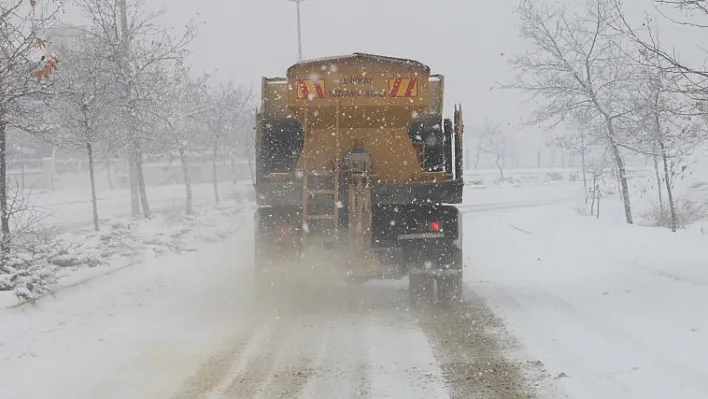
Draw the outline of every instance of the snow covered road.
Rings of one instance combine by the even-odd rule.
[[[325,288],[288,298],[283,297],[259,306],[253,325],[257,326],[247,334],[238,334],[226,348],[201,367],[196,377],[187,383],[176,398],[194,398],[206,393],[213,399],[230,398],[288,397],[319,398],[340,397],[344,398],[363,397],[381,398],[390,397],[447,397],[447,392],[441,370],[438,366],[427,338],[413,318],[406,315],[405,302],[395,306],[403,298],[394,287],[379,286],[351,287],[342,286]]]
[[[453,308],[409,307],[405,281],[376,282],[283,293],[263,302],[256,301],[252,288],[252,243],[250,217],[244,218],[242,232],[227,242],[206,245],[195,253],[168,255],[155,261],[126,268],[40,300],[36,307],[26,306],[0,311],[0,390],[2,398],[19,399],[202,398],[206,399],[270,397],[333,398],[367,397],[446,398],[527,398],[520,371],[501,354],[504,337],[489,330],[494,320],[481,302],[473,295],[468,303]]]

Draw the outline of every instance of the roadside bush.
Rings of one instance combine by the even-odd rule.
[[[102,225],[100,232],[88,231],[59,234],[46,230],[24,235],[0,262],[0,291],[14,291],[15,295],[21,299],[30,302],[50,292],[60,271],[67,269],[77,269],[107,265],[114,259],[127,258],[151,254],[156,255],[193,251],[191,244],[197,242],[216,242],[228,237],[239,228],[237,221],[244,208],[244,204],[225,204],[221,206],[196,210],[195,215],[177,218],[172,215],[157,214],[151,221],[137,221],[126,218],[115,218]]]
[[[547,171],[546,176],[547,181],[562,181],[564,176],[563,175],[561,172],[548,172]]]
[[[685,198],[675,200],[675,204],[677,217],[677,228],[684,229],[693,223],[706,218],[708,214],[705,204],[701,204],[693,200]],[[658,227],[671,228],[671,215],[668,205],[664,205],[662,213],[662,207],[658,204],[653,204],[649,210],[640,215],[646,224]]]

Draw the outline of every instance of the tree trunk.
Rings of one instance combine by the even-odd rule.
[[[593,183],[592,200],[590,210],[591,211],[591,215],[594,215],[595,209],[595,202],[598,195],[598,186],[596,182],[597,180],[597,174],[593,172]]]
[[[132,144],[129,144],[130,147],[127,161],[128,163],[128,182],[130,191],[131,207],[131,216],[136,219],[140,213],[140,200],[138,186],[138,182],[139,180],[137,170],[138,170],[137,165],[135,151]],[[130,137],[129,141],[133,139]]]
[[[128,115],[132,115],[133,107],[131,103],[132,94],[133,90],[130,81],[130,66],[128,60],[130,49],[130,37],[127,4],[126,0],[118,0],[117,5],[120,17],[120,29],[121,39],[118,57],[119,67],[125,86],[124,98],[126,110]],[[138,159],[140,155],[139,147],[133,126],[129,124],[127,127],[128,153],[128,171],[131,202],[131,217],[138,218],[140,211],[140,189],[139,189],[142,172]]]
[[[496,161],[496,165],[499,171],[501,180],[503,183],[505,179],[504,180],[503,168],[501,159],[500,155],[497,155]]]
[[[94,161],[93,150],[91,141],[86,141],[86,148],[88,155],[89,165],[90,185],[92,204],[93,218],[94,230],[99,232],[99,220],[97,202],[96,188],[95,181],[95,174]]]
[[[193,215],[193,201],[192,184],[187,162],[187,158],[183,147],[179,147],[179,153],[183,174],[184,182],[186,190],[186,207],[185,211],[186,215]]]
[[[231,152],[229,156],[229,157],[232,175],[232,183],[235,187],[237,184],[237,169],[235,161],[235,156]],[[250,160],[249,158],[249,170],[251,169]]]
[[[212,165],[212,172],[213,186],[216,203],[219,204],[219,194],[218,185],[217,166],[218,146],[215,146],[213,150]]]
[[[541,150],[537,151],[537,169],[541,169]]]
[[[106,165],[107,177],[109,185],[109,187],[111,191],[115,189],[114,188],[112,181],[111,166],[111,162],[110,155],[106,157]]]
[[[147,196],[142,164],[142,154],[139,152],[136,157],[136,169],[138,181],[138,185],[140,197],[140,202],[142,206],[144,219],[151,219],[151,213],[149,205]]]
[[[660,150],[662,159],[664,164],[667,193],[668,200],[670,209],[671,227],[672,232],[676,232],[677,228],[677,219],[675,207],[674,208],[671,186],[669,179],[666,151],[663,139],[661,121],[659,111],[659,103],[661,92],[657,89],[654,99],[654,132],[653,153],[654,165],[656,174],[660,205],[661,218],[665,216],[665,211],[662,196],[661,177],[660,177],[658,157],[656,153],[658,144]]]
[[[622,182],[620,176],[620,171],[618,166],[616,165],[617,180],[618,188],[618,193],[621,201],[624,201],[624,191],[622,191]]]
[[[630,198],[626,174],[626,168],[618,146],[615,141],[614,131],[611,118],[607,122],[608,133],[610,144],[615,160],[616,166],[617,166],[619,182],[621,187],[622,198],[624,205],[625,217],[627,224],[633,224],[633,219]]]
[[[659,165],[658,155],[656,153],[657,145],[655,140],[654,147],[654,152],[653,159],[656,178],[657,184],[658,196],[660,208],[660,214],[663,216],[665,212],[663,200],[663,195],[662,184]]]
[[[7,144],[6,123],[4,120],[4,115],[0,114],[0,229],[2,241],[0,244],[1,255],[6,255],[9,246],[10,234],[8,206],[7,201],[8,196],[7,175],[7,165],[6,150]]]
[[[482,151],[481,145],[479,143],[476,152],[474,168],[476,170],[478,169],[480,158]]]
[[[580,140],[581,138],[580,149],[581,161],[582,175],[585,193],[585,203],[587,204],[589,192],[588,187],[586,172],[586,151],[584,137],[584,133],[581,133]]]
[[[671,232],[677,232],[678,223],[676,210],[674,202],[670,179],[668,162],[668,158],[663,141],[659,140],[659,144],[663,161],[664,167],[665,180],[667,191],[668,204],[669,204],[671,220]]]

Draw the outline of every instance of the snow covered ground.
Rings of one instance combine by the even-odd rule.
[[[101,224],[99,233],[90,229],[62,232],[51,229],[27,236],[22,250],[13,251],[5,261],[3,272],[0,276],[0,308],[11,306],[27,301],[31,302],[44,295],[85,282],[95,277],[111,273],[124,267],[146,262],[166,253],[177,253],[193,251],[200,242],[209,242],[226,238],[238,228],[228,216],[235,214],[240,214],[245,210],[252,209],[253,205],[232,199],[220,204],[196,208],[193,215],[185,216],[179,213],[157,213],[149,220],[132,220],[128,218],[113,218]]]
[[[227,241],[208,243],[194,239],[191,252],[150,257],[83,284],[67,278],[56,294],[29,305],[0,310],[0,396],[11,398],[171,398],[290,397],[525,398],[703,398],[708,396],[708,320],[704,314],[708,295],[708,236],[696,228],[674,234],[665,229],[624,225],[619,201],[605,199],[601,220],[582,214],[582,184],[565,181],[552,181],[545,184],[509,184],[502,186],[468,186],[463,207],[467,294],[466,304],[459,309],[411,308],[407,302],[406,281],[388,281],[295,292],[260,303],[252,291],[252,220],[250,211],[222,217],[219,223],[236,227]]]
[[[691,229],[673,234],[665,229],[624,225],[619,201],[606,201],[606,215],[599,220],[579,213],[580,204],[544,205],[533,208],[495,210],[467,214],[465,218],[466,249],[469,259],[466,277],[471,290],[490,304],[492,310],[504,320],[509,332],[517,338],[524,357],[541,361],[549,377],[544,398],[656,398],[679,397],[688,399],[708,397],[708,320],[705,316],[708,288],[708,236]]]
[[[78,190],[60,189],[55,191],[28,192],[23,195],[31,195],[31,204],[34,211],[41,216],[42,224],[46,226],[57,226],[63,229],[76,229],[92,225],[92,206],[88,190]],[[186,188],[182,185],[167,185],[161,186],[147,187],[147,193],[149,202],[154,212],[180,212],[184,210],[186,194]],[[98,209],[100,218],[122,217],[130,215],[129,191],[125,189],[107,190],[98,191]],[[219,182],[221,199],[228,200],[237,195],[241,198],[246,198],[253,192],[252,183],[248,181],[238,181],[235,186],[232,182]],[[193,203],[195,207],[211,204],[215,202],[213,184],[194,184],[193,189]]]

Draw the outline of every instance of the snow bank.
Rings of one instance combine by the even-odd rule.
[[[99,232],[89,231],[69,232],[58,235],[45,232],[24,238],[24,243],[8,255],[0,267],[0,307],[12,306],[21,301],[33,301],[40,296],[50,293],[53,289],[75,284],[86,279],[141,260],[146,257],[194,250],[193,244],[200,242],[213,242],[223,240],[238,228],[234,218],[251,205],[237,201],[230,201],[224,205],[197,209],[194,215],[184,216],[180,213],[157,214],[150,220],[133,220],[129,218],[113,218],[103,223]],[[85,269],[99,269],[99,271],[87,273]]]
[[[465,216],[465,234],[468,268],[465,276],[474,292],[483,297],[525,348],[525,357],[542,360],[548,379],[559,392],[549,388],[544,397],[567,397],[586,399],[618,397],[663,398],[675,396],[679,391],[682,398],[704,398],[708,388],[708,369],[704,366],[708,353],[708,320],[705,316],[705,304],[708,300],[708,237],[691,231],[671,232],[665,229],[626,225],[618,216],[597,219],[580,215],[576,205],[555,205],[491,212],[470,213]]]

